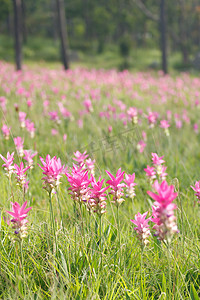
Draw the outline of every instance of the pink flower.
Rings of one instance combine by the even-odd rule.
[[[60,121],[59,116],[58,117],[58,112],[56,111],[51,111],[50,113],[49,111],[50,120],[57,122],[59,125]]]
[[[94,176],[94,171],[95,165],[94,167],[95,161],[96,160],[92,160],[90,157],[89,159],[87,159],[85,163],[86,163],[86,168],[90,171],[93,176]]]
[[[154,167],[150,167],[148,164],[146,169],[143,170],[146,172],[146,176],[150,179],[151,183],[156,177],[155,167],[154,169]]]
[[[74,157],[73,160],[75,160],[78,164],[80,166],[84,166],[85,162],[85,161],[88,156],[86,153],[86,151],[82,153],[78,151],[74,152],[75,159]]]
[[[121,183],[124,178],[124,173],[126,172],[121,172],[121,168],[117,171],[116,176],[114,176],[108,171],[105,172],[110,176],[108,177],[112,178],[106,182],[112,190],[108,193],[113,195],[113,200],[110,202],[114,203],[114,205],[118,206],[124,201],[126,201],[122,198],[124,194],[123,188],[126,186],[124,183]]]
[[[137,145],[137,149],[138,149],[140,153],[144,153],[143,152],[147,144],[142,140],[140,140]]]
[[[148,122],[151,128],[153,128],[156,123],[157,119],[157,113],[153,112],[149,112],[148,117],[147,115]]]
[[[174,185],[168,186],[167,181],[163,181],[159,186],[157,179],[154,184],[154,188],[158,194],[152,193],[154,192],[148,191],[147,193],[151,198],[155,200],[153,208],[153,216],[152,220],[155,224],[153,228],[156,230],[156,237],[157,235],[160,240],[166,240],[170,241],[171,238],[173,234],[178,232],[177,226],[176,223],[176,218],[174,215],[174,210],[178,207],[173,203],[172,203],[174,199],[178,196],[178,193],[174,193]]]
[[[148,238],[150,236],[149,221],[151,221],[151,218],[148,218],[146,219],[148,212],[143,213],[145,214],[141,214],[139,213],[135,215],[135,219],[133,219],[129,220],[137,226],[133,229],[136,231],[137,231],[138,237],[141,242],[143,246],[145,246],[149,243]]]
[[[5,124],[4,123],[1,129],[4,137],[7,141],[9,139],[10,133],[11,128],[10,128]]]
[[[26,187],[27,187],[26,175],[25,172],[31,167],[29,166],[24,168],[24,165],[22,161],[20,164],[20,165],[19,167],[16,163],[15,165],[14,163],[15,173],[17,176],[17,181],[19,186],[23,189]]]
[[[131,118],[133,123],[136,124],[138,123],[138,115],[137,108],[133,107],[130,107],[127,112],[128,116]]]
[[[59,131],[58,133],[58,129],[57,131],[54,127],[51,131],[52,136],[54,136],[58,135]]]
[[[30,108],[31,107],[33,103],[31,99],[29,99],[28,98],[27,103],[28,108]]]
[[[92,112],[93,111],[92,104],[90,99],[85,99],[87,100],[84,100],[83,104],[85,107],[87,111],[88,112]]]
[[[26,128],[25,127],[26,113],[24,112],[19,112],[19,118],[20,124],[22,128]]]
[[[90,190],[90,193],[89,208],[93,210],[93,212],[98,213],[96,214],[101,215],[105,213],[106,211],[106,196],[105,192],[109,187],[102,188],[102,187],[104,180],[104,179],[100,181],[100,177],[98,182],[97,182],[93,176],[91,183],[92,187]]]
[[[64,134],[63,137],[63,141],[66,142],[67,138],[67,134]]]
[[[195,195],[197,197],[199,205],[200,203],[200,181],[196,181],[195,186],[196,187],[191,186],[192,189],[196,192]]]
[[[87,203],[88,202],[90,197],[89,194],[89,185],[91,181],[88,177],[88,171],[82,169],[82,167],[80,167],[74,164],[72,169],[71,170],[71,174],[68,172],[65,173],[66,176],[70,185],[69,189],[73,200],[79,203],[85,202]]]
[[[156,166],[160,165],[165,162],[163,159],[164,156],[158,157],[159,156],[155,153],[151,153],[152,157],[152,161],[155,166]]]
[[[193,126],[193,129],[196,134],[199,132],[198,128],[198,124],[196,122]]]
[[[60,182],[61,174],[63,174],[64,170],[64,166],[62,166],[60,158],[56,159],[58,158],[55,156],[51,159],[50,155],[48,154],[46,157],[46,162],[41,156],[40,159],[41,161],[43,166],[42,166],[38,164],[41,169],[43,170],[43,174],[46,176],[41,179],[44,180],[44,186],[43,188],[47,190],[47,192],[51,193],[51,192],[55,193],[56,192],[55,189],[59,186]]]
[[[134,198],[135,194],[136,196],[135,192],[135,188],[134,187],[138,184],[134,183],[135,177],[135,173],[131,174],[133,175],[129,174],[125,174],[125,179],[124,181],[126,185],[127,191],[126,189],[127,195],[125,196],[132,198]]]
[[[29,166],[32,170],[33,166],[33,157],[34,157],[36,156],[38,152],[33,153],[32,150],[24,150],[24,155],[23,159],[27,161],[27,166]]]
[[[167,120],[161,120],[160,123],[160,127],[164,129],[166,129],[170,127],[170,126]]]
[[[30,133],[30,137],[33,138],[34,138],[35,134],[35,130],[36,131],[34,123],[32,122],[28,119],[25,121],[26,128],[29,133]]]
[[[27,201],[20,207],[19,203],[16,202],[14,203],[11,202],[12,208],[13,211],[6,211],[7,213],[13,217],[14,218],[10,220],[13,224],[13,229],[15,229],[15,234],[19,240],[23,239],[27,234],[27,226],[28,220],[25,218],[27,218],[27,214],[32,208],[33,207],[26,208],[27,204]]]
[[[23,146],[24,140],[20,137],[16,137],[15,139],[14,137],[14,142],[17,150],[19,154],[19,156],[21,156],[22,158],[23,154]]]
[[[6,163],[2,165],[6,171],[7,172],[6,175],[9,176],[14,172],[13,159],[14,161],[14,152],[11,153],[11,155],[8,151],[7,154],[7,158],[5,158],[0,154],[1,159]]]

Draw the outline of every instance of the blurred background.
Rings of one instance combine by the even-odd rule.
[[[179,0],[173,1],[159,0],[33,0],[0,0],[0,59],[11,62],[16,62],[17,69],[21,69],[24,62],[30,64],[37,62],[56,64],[62,61],[65,68],[80,66],[92,68],[115,68],[120,70],[127,69],[139,71],[150,69],[162,69],[166,74],[168,70],[185,71],[200,70],[200,0]]]

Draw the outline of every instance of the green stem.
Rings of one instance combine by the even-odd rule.
[[[57,188],[56,193],[59,206],[60,214],[60,215],[62,226],[63,234],[64,232],[64,225],[62,211],[60,201],[58,190]]]
[[[121,235],[120,228],[119,213],[119,204],[117,207],[117,221],[118,233],[119,247],[119,251],[120,265],[120,270],[121,268]]]
[[[76,203],[74,200],[74,215],[75,229],[75,263],[76,265],[77,253],[77,230],[76,225],[77,227],[76,216]]]
[[[26,291],[25,278],[24,268],[23,257],[23,249],[22,245],[23,241],[22,240],[18,243],[20,243],[20,248],[21,262],[21,270],[22,272],[21,273],[23,281],[24,285],[23,283],[24,287],[24,295],[26,295]]]
[[[102,270],[103,261],[101,260],[103,260],[102,245],[102,216],[100,213],[99,218],[99,226],[100,230],[99,235],[100,251],[100,256],[101,268]]]
[[[58,251],[57,246],[57,241],[56,234],[55,223],[53,211],[52,200],[51,193],[50,191],[49,196],[50,211],[51,219],[51,223],[53,234],[55,239],[56,251],[56,257],[58,252],[57,249]]]

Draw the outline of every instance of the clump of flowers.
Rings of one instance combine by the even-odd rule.
[[[174,214],[174,210],[178,207],[173,203],[172,203],[174,199],[178,196],[178,193],[174,193],[174,186],[172,185],[168,186],[168,183],[164,180],[160,185],[157,180],[156,180],[153,186],[154,190],[158,193],[157,194],[150,191],[146,192],[151,198],[155,200],[153,207],[153,215],[152,222],[156,224],[152,227],[156,231],[155,235],[157,236],[159,240],[162,240],[170,242],[171,239],[174,234],[178,232],[178,230],[176,222],[176,218]]]
[[[125,174],[125,180],[124,180],[126,187],[126,197],[129,197],[133,199],[136,194],[135,193],[135,186],[138,185],[134,182],[135,178],[135,173],[131,174],[133,175],[129,174]]]
[[[130,221],[137,226],[133,229],[137,232],[137,236],[140,241],[142,246],[146,246],[149,242],[148,237],[149,239],[150,233],[149,224],[148,224],[151,219],[152,218],[148,218],[146,219],[148,212],[143,213],[145,214],[141,214],[139,213],[135,215],[135,219],[131,219]]]
[[[106,172],[110,178],[106,183],[110,185],[109,186],[111,189],[112,190],[108,193],[113,195],[113,198],[111,202],[118,207],[119,207],[121,203],[125,201],[122,197],[124,196],[124,191],[123,189],[126,185],[124,183],[120,183],[122,182],[124,178],[124,173],[126,172],[121,172],[121,168],[117,170],[116,176],[114,176],[108,171],[106,171]]]
[[[195,195],[196,196],[198,200],[197,203],[200,204],[200,181],[196,181],[195,186],[196,187],[191,186],[192,189],[196,192]]]
[[[65,169],[63,165],[61,164],[61,160],[55,156],[52,159],[49,154],[46,157],[46,162],[41,156],[40,159],[42,163],[42,166],[38,164],[41,169],[43,170],[43,174],[46,176],[41,179],[44,180],[44,184],[43,188],[47,190],[48,193],[52,193],[50,192],[56,193],[56,188],[59,186],[60,182],[61,174],[63,174]]]
[[[13,227],[12,227],[15,231],[14,230],[15,238],[19,241],[21,241],[27,234],[27,225],[28,221],[27,218],[27,214],[32,208],[33,207],[26,208],[27,204],[27,200],[20,208],[20,206],[18,202],[13,203],[11,202],[12,207],[12,211],[8,211],[6,212],[14,218],[10,220],[13,224]]]
[[[0,154],[1,159],[6,163],[2,165],[4,168],[6,172],[6,174],[9,178],[13,172],[14,174],[14,168],[13,164],[14,158],[14,152],[11,153],[11,155],[8,151],[7,154],[7,158],[4,157]]]

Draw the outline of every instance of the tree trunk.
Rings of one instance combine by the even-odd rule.
[[[17,70],[21,70],[22,68],[22,36],[21,17],[21,0],[13,0],[14,10],[14,27],[15,45],[15,54],[16,68]]]
[[[61,47],[62,59],[65,70],[69,69],[69,64],[68,49],[67,36],[67,32],[66,27],[67,27],[66,23],[65,12],[64,1],[62,0],[56,0],[57,5],[58,17],[58,26],[60,38],[61,43]]]
[[[22,14],[22,20],[21,18],[22,23],[22,27],[23,41],[26,45],[27,41],[27,34],[26,19],[26,9],[25,0],[21,0]]]
[[[167,65],[167,45],[166,28],[166,17],[165,4],[165,0],[160,0],[160,35],[161,44],[162,60],[162,69],[165,74],[167,74],[168,70]]]

